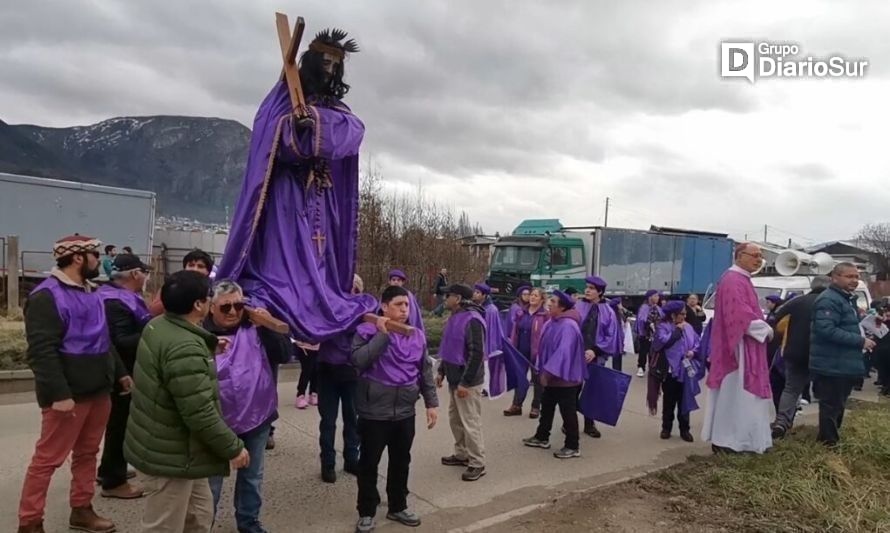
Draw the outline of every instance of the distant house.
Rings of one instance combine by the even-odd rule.
[[[828,253],[837,261],[851,262],[857,266],[861,273],[867,275],[867,281],[884,281],[890,279],[886,261],[879,253],[853,241],[831,241],[812,246],[805,249],[806,253],[813,254],[820,252]]]
[[[475,235],[468,235],[459,239],[462,245],[463,246],[468,247],[472,255],[476,258],[487,263],[490,261],[491,254],[494,245],[497,240],[497,236]]]

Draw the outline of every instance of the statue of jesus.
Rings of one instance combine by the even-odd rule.
[[[365,314],[376,312],[377,305],[372,295],[352,294],[356,261],[358,206],[359,150],[364,134],[364,123],[341,101],[351,87],[344,82],[344,61],[348,54],[358,52],[358,45],[340,29],[319,32],[300,59],[299,71],[305,102],[303,109],[294,109],[286,80],[279,81],[263,101],[255,117],[246,172],[218,277],[236,280],[257,304],[289,324],[292,336],[303,342],[314,343],[325,341],[355,328]]]

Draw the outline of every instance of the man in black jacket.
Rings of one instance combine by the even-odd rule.
[[[432,430],[437,420],[438,401],[431,360],[427,354],[424,330],[417,329],[409,336],[388,333],[386,327],[388,321],[407,323],[409,319],[411,297],[407,290],[399,286],[389,286],[383,293],[381,299],[382,315],[375,324],[362,324],[353,339],[351,361],[359,373],[355,401],[361,445],[358,473],[358,490],[357,507],[360,517],[355,531],[362,533],[373,531],[375,511],[381,500],[377,489],[378,467],[384,448],[388,449],[389,456],[386,488],[388,504],[387,518],[416,528],[421,522],[418,516],[407,509],[408,481],[411,449],[415,434],[415,405],[419,397],[423,397],[426,408],[427,427]]]
[[[467,466],[462,476],[463,481],[475,481],[485,475],[483,434],[481,417],[484,376],[485,325],[483,309],[472,302],[473,289],[464,284],[454,284],[446,290],[445,306],[452,312],[443,330],[439,351],[441,362],[438,370],[437,387],[441,387],[446,378],[450,392],[449,421],[455,441],[453,454],[442,458],[442,464],[448,466]]]
[[[785,386],[780,396],[776,419],[772,426],[772,435],[774,439],[781,439],[792,426],[801,394],[810,382],[809,361],[812,312],[817,297],[830,285],[831,281],[827,276],[815,276],[811,282],[811,292],[803,296],[797,297],[782,305],[775,314],[775,323],[779,325],[787,316],[788,323],[785,335],[784,347],[782,351],[785,365]]]
[[[104,304],[106,319],[112,344],[120,357],[129,375],[133,374],[137,350],[142,331],[152,316],[141,294],[151,269],[133,254],[119,254],[114,257],[111,273],[111,283],[102,286],[97,292]],[[108,498],[130,499],[142,497],[143,491],[127,482],[128,474],[127,464],[123,454],[123,446],[130,406],[130,395],[123,395],[117,386],[111,395],[111,411],[106,428],[104,446],[98,476],[102,487],[101,496]]]
[[[437,276],[436,283],[433,291],[437,301],[437,305],[433,311],[434,316],[440,317],[443,315],[445,308],[444,299],[445,301],[445,292],[448,287],[447,269],[443,267]]]

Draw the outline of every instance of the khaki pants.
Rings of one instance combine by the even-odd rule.
[[[146,496],[144,512],[141,525],[143,533],[210,533],[214,517],[213,500],[208,479],[187,479],[159,477],[144,475],[142,481]]]
[[[481,385],[469,389],[470,393],[468,397],[462,399],[458,397],[456,389],[450,391],[449,419],[451,430],[455,439],[454,450],[454,455],[459,458],[464,458],[468,459],[470,467],[484,467],[484,447],[481,416],[482,404]]]

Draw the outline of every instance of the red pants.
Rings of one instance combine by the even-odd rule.
[[[77,402],[73,411],[63,413],[47,408],[42,409],[42,420],[41,433],[25,478],[19,509],[19,525],[30,525],[43,519],[47,494],[51,479],[56,470],[63,464],[70,454],[72,478],[69,501],[72,508],[90,505],[94,496],[97,460],[97,456],[110,411],[110,397],[106,394],[101,396]]]

